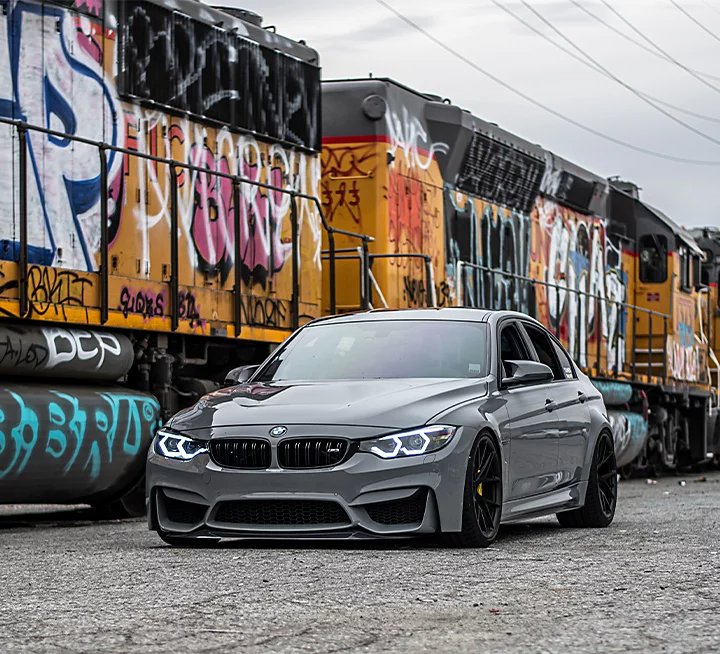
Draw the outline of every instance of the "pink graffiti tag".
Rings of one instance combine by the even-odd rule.
[[[239,214],[242,270],[244,281],[266,286],[267,279],[282,268],[287,254],[281,238],[281,227],[283,215],[287,210],[283,208],[283,194],[276,192],[267,193],[252,185],[242,184]],[[228,276],[233,266],[235,242],[233,189],[231,180],[208,173],[199,173],[195,179],[193,218],[191,233],[198,257],[198,265],[201,270],[221,273],[223,282]],[[209,148],[203,145],[193,145],[190,158],[195,164],[207,170],[227,174],[231,171],[226,157],[217,158]],[[250,179],[260,179],[259,167],[242,162],[240,176]],[[284,183],[281,168],[275,167],[269,171],[269,182],[279,187]]]
[[[285,251],[280,233],[283,215],[279,209],[283,201],[283,194],[275,191],[264,194],[256,187],[246,186],[242,195],[240,216],[241,228],[242,259],[244,266],[253,277],[253,283],[259,283],[265,288],[267,278],[282,269],[285,259]],[[255,180],[260,178],[258,166],[243,161],[241,165],[241,175],[246,178]],[[279,187],[283,187],[283,176],[281,168],[273,167],[269,172],[269,183]]]
[[[76,0],[75,3],[76,8],[81,8],[84,6],[86,6],[89,12],[94,14],[100,16],[102,10],[102,6],[103,0]]]
[[[194,188],[194,208],[192,228],[192,234],[196,249],[201,261],[201,267],[212,270],[220,269],[226,276],[231,266],[234,243],[234,233],[232,215],[232,184],[229,179],[206,173],[198,173]],[[229,174],[229,166],[226,158],[222,157],[216,162],[215,157],[211,150],[205,146],[193,145],[190,159],[199,166],[208,170]],[[202,148],[200,155],[196,154],[198,148]]]

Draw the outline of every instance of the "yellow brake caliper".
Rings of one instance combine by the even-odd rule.
[[[477,491],[478,495],[482,496],[483,494],[483,486],[482,481],[477,487]]]

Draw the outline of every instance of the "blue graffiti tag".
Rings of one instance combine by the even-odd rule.
[[[159,424],[160,407],[154,397],[132,391],[35,389],[29,385],[13,389],[0,388],[0,403],[3,408],[0,412],[0,478],[16,479],[22,475],[31,475],[41,470],[44,475],[50,470],[60,478],[70,475],[94,481],[102,474],[103,466],[113,463],[114,459],[129,460],[141,453],[142,444],[148,444]]]

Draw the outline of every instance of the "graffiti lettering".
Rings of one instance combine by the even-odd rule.
[[[61,315],[65,320],[66,316],[65,311],[66,307],[77,307],[86,308],[86,290],[92,288],[93,284],[91,280],[75,272],[46,267],[30,266],[28,273],[28,291],[32,311],[40,315],[44,315],[52,308],[56,315]]]
[[[243,313],[242,315],[243,323],[252,326],[275,328],[286,328],[290,327],[288,319],[290,312],[288,303],[278,299],[267,297],[251,295],[245,295],[243,298],[242,307]]]
[[[0,325],[0,374],[23,375],[83,377],[90,379],[118,379],[127,373],[132,365],[133,355],[132,344],[126,336],[102,332],[54,327],[44,328],[8,325]]]
[[[158,423],[159,405],[153,396],[124,391],[64,390],[19,386],[0,389],[0,482],[13,483],[21,476],[35,477],[40,484],[44,478],[56,483],[58,478],[71,475],[77,480],[97,481],[103,465],[110,465],[114,459],[126,460],[136,455],[140,450],[141,444],[149,441]]]
[[[122,25],[120,50],[123,54],[119,79],[120,91],[131,96],[150,99],[159,104],[213,119],[238,128],[268,135],[292,144],[321,150],[319,125],[320,79],[318,68],[286,55],[276,48],[256,44],[228,29],[218,30],[203,22],[195,21],[168,8],[151,5],[143,1],[126,0],[120,4]],[[255,80],[252,94],[243,93],[235,80]],[[239,21],[233,27],[246,31]]]
[[[404,295],[404,299],[410,307],[422,307],[427,306],[426,289],[425,279],[418,279],[407,275],[403,277]],[[450,306],[450,287],[446,281],[442,281],[435,285],[435,295],[438,307]]]
[[[436,153],[448,154],[449,150],[448,144],[440,142],[433,142],[429,139],[422,122],[416,117],[411,115],[407,108],[403,106],[400,112],[389,110],[386,114],[386,122],[390,143],[389,153],[394,157],[398,150],[402,151],[409,167],[428,170],[433,161]]]
[[[188,291],[181,291],[178,295],[178,315],[180,319],[188,320],[191,327],[202,327],[204,321],[201,320],[199,311],[201,307],[196,302],[196,298],[194,294]]]
[[[155,317],[164,317],[166,298],[164,291],[157,293],[150,291],[134,291],[124,286],[121,291],[120,300],[118,308],[126,319],[129,314],[138,314],[147,319]]]
[[[12,334],[5,331],[0,336],[0,369],[6,365],[14,366],[29,367],[34,369],[41,368],[48,360],[48,348],[38,343],[25,343],[19,338],[15,340]]]
[[[544,162],[520,151],[515,148],[493,140],[476,131],[458,178],[457,187],[461,191],[482,197],[490,202],[517,210],[524,214],[529,214],[537,197],[545,168]]]
[[[104,73],[102,29],[91,25],[88,17],[40,3],[19,1],[3,3],[2,27],[0,34],[0,67],[5,73],[0,87],[0,115],[9,118],[21,117],[28,123],[123,147],[120,117],[112,84]],[[97,270],[96,255],[100,245],[100,160],[95,147],[30,130],[27,134],[28,171],[27,206],[28,256],[30,263],[86,271]],[[111,228],[118,223],[123,183],[122,157],[110,150],[106,159],[110,191],[109,206]],[[5,235],[19,234],[19,216],[16,191],[0,194],[0,224]],[[11,129],[3,128],[0,132],[0,169],[8,171],[17,169],[18,145]],[[20,241],[12,239],[0,251],[0,259],[17,259]],[[99,15],[102,9],[101,0],[86,0],[77,4],[90,14]],[[7,42],[11,33],[15,42]]]

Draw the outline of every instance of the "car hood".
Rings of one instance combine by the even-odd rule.
[[[404,428],[423,425],[434,416],[453,406],[487,394],[486,380],[469,379],[384,379],[376,380],[256,384],[245,384],[220,390],[205,396],[198,403],[174,416],[167,426],[181,432],[205,430],[221,427],[251,425],[340,425],[387,428]]]

